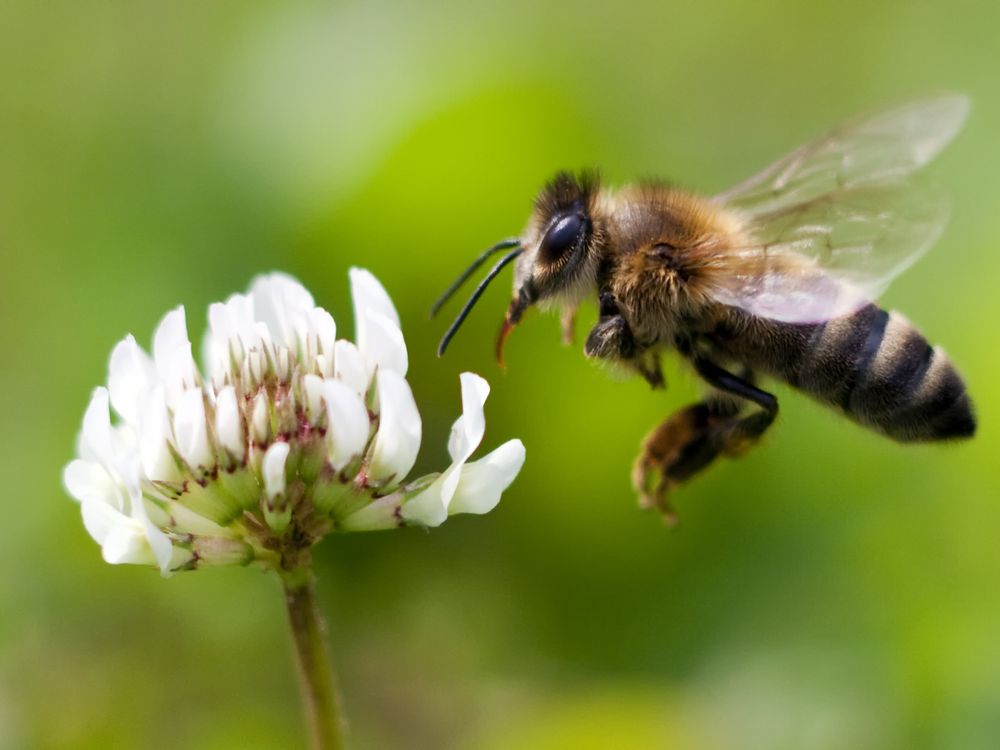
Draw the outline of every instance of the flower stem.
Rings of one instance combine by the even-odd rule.
[[[287,610],[296,652],[300,685],[312,746],[316,750],[340,750],[344,747],[342,723],[329,648],[326,641],[326,626],[318,607],[315,586],[315,578],[311,564],[281,573]]]

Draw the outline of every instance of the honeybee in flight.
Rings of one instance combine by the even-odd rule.
[[[939,238],[948,214],[943,201],[913,184],[913,176],[953,139],[966,117],[969,102],[961,95],[945,94],[914,101],[848,122],[793,152],[742,183],[713,197],[704,197],[661,183],[641,183],[613,189],[601,185],[596,174],[558,174],[539,194],[523,236],[502,241],[479,256],[434,305],[433,313],[494,253],[508,251],[483,280],[440,343],[439,356],[492,279],[514,259],[514,293],[496,344],[498,361],[508,334],[531,305],[563,307],[564,335],[580,302],[595,298],[600,317],[587,336],[585,355],[617,362],[645,378],[654,388],[663,387],[660,354],[673,350],[686,360],[709,388],[703,400],[679,410],[648,434],[634,468],[633,481],[643,505],[658,508],[672,520],[668,493],[722,455],[739,456],[759,439],[778,415],[777,399],[757,385],[758,376],[774,377],[840,411],[859,424],[903,443],[972,437],[977,423],[963,381],[942,348],[932,345],[899,313],[878,308],[872,301]]]

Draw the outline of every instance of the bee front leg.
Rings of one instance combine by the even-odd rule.
[[[639,358],[633,363],[636,370],[645,379],[652,389],[656,390],[665,388],[665,382],[659,358],[655,353],[648,353],[647,355]]]
[[[617,301],[611,292],[602,292],[600,296],[599,318],[588,335],[584,350],[587,357],[620,360],[631,360],[636,356],[637,348],[635,339],[631,328],[619,309]]]
[[[641,506],[657,508],[671,525],[676,522],[676,514],[667,499],[670,491],[709,465],[720,455],[738,456],[755,443],[775,419],[778,409],[777,401],[774,396],[756,388],[748,380],[736,376],[707,360],[696,357],[693,361],[697,372],[718,391],[715,396],[687,407],[671,416],[647,435],[633,470],[633,484],[639,494]],[[741,415],[747,401],[761,407],[748,416]]]
[[[578,305],[574,304],[564,308],[560,316],[561,330],[562,334],[561,338],[563,345],[572,345],[575,340],[575,323],[578,309]]]
[[[638,344],[628,322],[622,314],[614,295],[609,292],[603,292],[600,296],[600,310],[599,319],[589,333],[585,346],[585,353],[587,357],[606,359],[623,363],[643,376],[653,388],[661,388],[665,385],[658,357]]]

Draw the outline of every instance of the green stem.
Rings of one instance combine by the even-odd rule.
[[[310,565],[281,573],[287,609],[296,652],[300,685],[312,746],[316,750],[342,750],[344,729],[340,714],[329,648],[327,644],[325,623],[318,609],[315,586],[315,576]]]

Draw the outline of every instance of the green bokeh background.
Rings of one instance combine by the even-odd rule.
[[[0,748],[288,748],[304,743],[279,586],[254,570],[214,570],[162,579],[152,570],[105,565],[59,482],[90,390],[104,379],[110,347],[130,330],[145,344],[164,311],[183,302],[193,338],[201,337],[207,306],[274,267],[297,275],[349,333],[348,266],[365,265],[378,275],[397,302],[410,350],[410,380],[425,421],[419,472],[444,466],[446,434],[459,409],[457,373],[470,368],[492,381],[486,448],[518,435],[528,447],[526,468],[493,514],[454,519],[440,529],[329,538],[316,551],[333,646],[356,748],[676,748],[704,750],[962,749],[1000,747],[1000,344],[998,338],[1000,95],[997,85],[1000,4],[964,2],[731,2],[600,4],[523,2],[365,3],[25,2],[0,4],[0,332],[4,491],[0,549]],[[711,193],[735,181],[848,114],[938,88],[968,91],[975,107],[965,131],[930,171],[954,198],[954,218],[938,247],[885,295],[959,363],[978,406],[981,433],[967,445],[901,447],[869,434],[779,385],[783,416],[761,450],[718,467],[677,496],[683,525],[673,532],[636,507],[627,477],[640,437],[696,392],[691,376],[668,364],[668,393],[614,379],[559,342],[557,320],[534,314],[510,340],[506,375],[491,360],[492,341],[509,293],[506,282],[489,291],[444,361],[433,355],[445,321],[428,322],[425,311],[437,292],[483,245],[521,229],[535,189],[556,169],[598,165],[612,182],[656,174]]]

